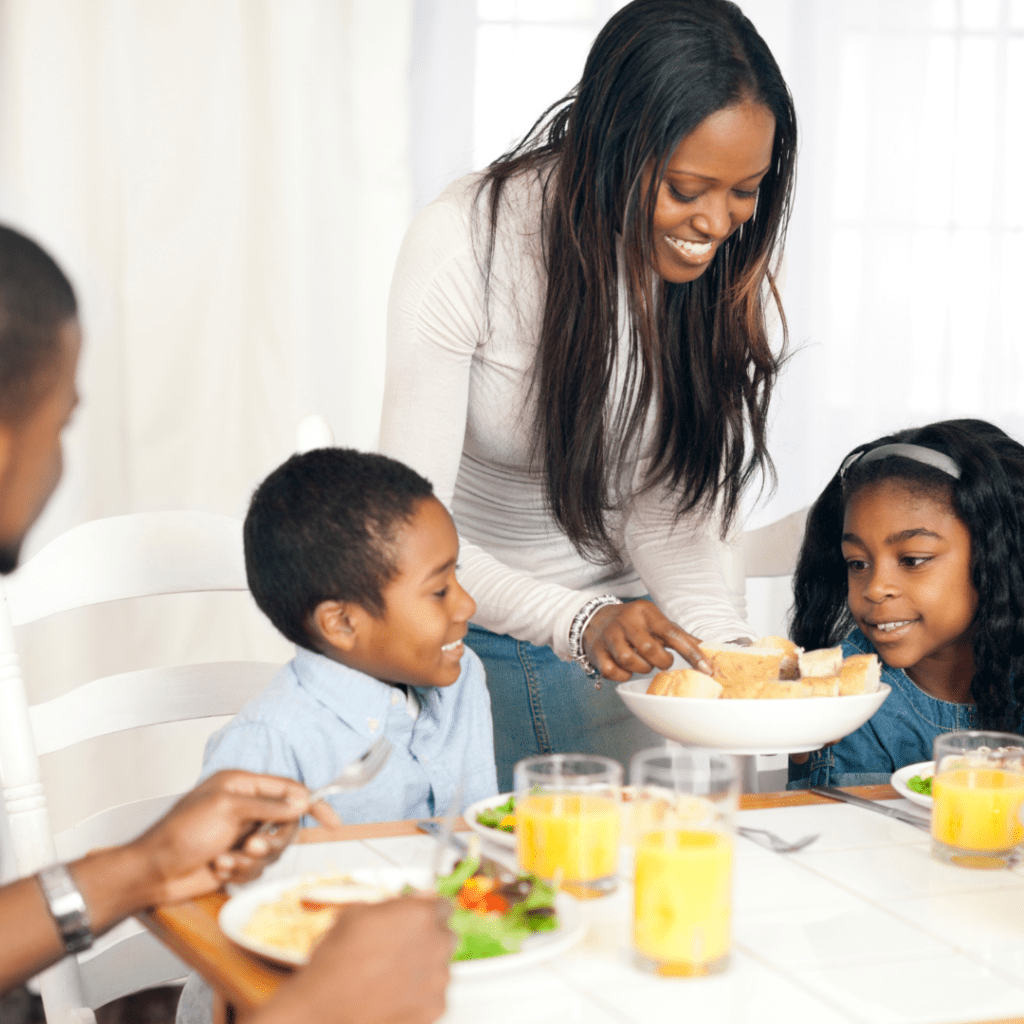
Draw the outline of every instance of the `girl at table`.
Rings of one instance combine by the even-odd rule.
[[[390,300],[382,450],[424,473],[453,514],[461,537],[460,576],[479,607],[466,641],[484,661],[491,693],[499,787],[510,789],[512,765],[523,756],[550,751],[597,751],[627,761],[634,750],[660,741],[628,713],[611,687],[587,685],[587,676],[620,681],[671,663],[672,649],[707,672],[696,642],[749,638],[753,633],[733,609],[721,571],[717,535],[731,522],[744,487],[758,471],[772,472],[764,441],[769,400],[779,365],[765,328],[765,304],[779,301],[770,269],[784,231],[793,181],[796,129],[792,101],[772,54],[738,7],[723,0],[636,0],[614,15],[596,39],[578,87],[551,108],[524,141],[479,174],[457,181],[415,219],[400,253]]]
[[[883,783],[904,765],[931,760],[933,739],[942,732],[966,729],[993,729],[1019,734],[1024,730],[1024,447],[992,424],[977,420],[953,420],[900,432],[854,449],[812,508],[794,581],[793,640],[808,649],[842,644],[844,655],[875,652],[884,664],[882,680],[893,690],[877,713],[856,732],[814,754],[791,756],[789,788]]]

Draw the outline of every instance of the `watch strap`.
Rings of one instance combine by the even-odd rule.
[[[67,953],[74,954],[89,948],[93,942],[93,936],[84,899],[67,867],[63,864],[57,863],[43,868],[36,876],[50,912],[60,933]]]

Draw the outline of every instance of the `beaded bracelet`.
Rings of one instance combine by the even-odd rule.
[[[590,679],[600,679],[601,672],[590,663],[584,651],[583,644],[583,634],[590,621],[600,608],[623,603],[620,599],[612,595],[599,595],[588,600],[579,610],[573,620],[569,630],[568,641],[569,651],[571,659],[578,664]]]

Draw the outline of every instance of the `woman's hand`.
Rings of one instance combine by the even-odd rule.
[[[588,660],[607,679],[619,682],[628,681],[633,674],[672,667],[673,659],[671,651],[677,651],[695,668],[710,675],[712,670],[698,647],[699,641],[670,620],[650,601],[638,600],[621,604],[602,607],[594,614],[583,633],[583,647]]]

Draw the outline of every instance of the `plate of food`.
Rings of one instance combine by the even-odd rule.
[[[929,761],[909,765],[900,769],[891,776],[891,785],[901,796],[917,804],[930,810],[933,806],[933,800],[931,792],[931,784],[935,768],[935,761]]]
[[[673,668],[619,684],[616,690],[631,712],[659,734],[687,745],[724,750],[738,754],[813,751],[856,730],[875,714],[891,690],[880,682],[881,664],[875,654],[844,657],[840,647],[805,652],[784,638],[766,637],[750,646],[702,644],[701,648],[713,670],[711,677],[691,668],[679,659]]]
[[[515,794],[507,793],[485,798],[474,803],[465,810],[463,817],[471,829],[481,836],[506,848],[514,850],[516,845],[514,808],[515,804]]]
[[[453,978],[475,978],[516,970],[553,957],[574,945],[585,934],[586,926],[577,902],[530,875],[503,882],[481,871],[479,858],[466,858],[449,875],[437,880],[437,892],[452,897],[456,906],[449,924],[460,937],[452,962]],[[425,890],[433,879],[428,869],[402,868],[368,868],[332,876],[309,876],[257,883],[242,888],[222,906],[218,919],[223,933],[236,944],[271,961],[295,967],[306,964],[316,943],[343,911],[344,903],[381,901],[411,890]]]

